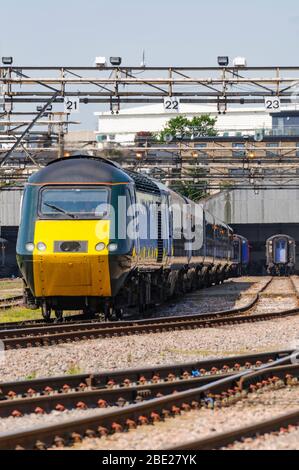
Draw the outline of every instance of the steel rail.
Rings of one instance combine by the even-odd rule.
[[[161,333],[169,331],[204,328],[220,327],[230,325],[246,323],[253,323],[259,321],[267,321],[279,318],[292,316],[299,314],[299,308],[282,312],[278,312],[259,314],[248,316],[227,317],[203,321],[198,320],[177,322],[173,321],[168,323],[161,324],[140,325],[122,326],[111,328],[96,327],[79,329],[75,324],[72,331],[57,333],[58,332],[45,334],[41,333],[35,336],[26,336],[7,338],[0,338],[6,350],[34,347],[47,347],[53,345],[69,342],[85,341],[89,339],[106,338],[130,335],[139,334]]]
[[[12,296],[5,298],[0,298],[0,311],[3,310],[7,310],[15,306],[21,305],[23,299],[23,295],[18,295],[16,296]],[[1,328],[1,324],[0,322],[0,326]]]
[[[270,419],[259,422],[236,429],[228,431],[194,441],[182,443],[178,446],[172,447],[166,450],[206,450],[217,449],[229,446],[229,445],[247,438],[253,438],[261,435],[262,434],[279,431],[281,427],[285,428],[291,425],[299,426],[299,409],[297,410],[286,414],[282,414]],[[293,356],[297,363],[291,366],[283,366],[266,369],[262,371],[252,372],[242,377],[238,383],[240,389],[244,390],[255,383],[259,383],[260,384],[272,374],[281,379],[285,378],[286,373],[290,372],[298,378],[299,367],[298,356]]]
[[[151,382],[157,375],[161,381],[165,380],[169,380],[169,373],[177,377],[182,377],[187,371],[191,376],[198,375],[202,378],[211,379],[217,378],[218,374],[222,374],[225,372],[231,374],[243,368],[249,369],[259,365],[260,361],[265,364],[289,356],[293,352],[290,350],[277,351],[210,359],[181,364],[161,365],[139,368],[119,370],[105,371],[97,373],[91,373],[53,377],[46,377],[35,379],[21,381],[7,382],[0,383],[0,402],[8,399],[24,397],[28,396],[28,389],[34,390],[36,394],[42,394],[46,393],[45,389],[50,385],[53,393],[61,393],[65,384],[69,390],[79,390],[81,385],[84,384],[88,387],[100,389],[106,388],[110,384],[118,388],[124,387],[127,380],[132,384],[137,384],[141,382],[141,377],[144,384]]]
[[[186,364],[179,364],[100,373],[75,376],[65,376],[27,381],[0,384],[0,418],[11,416],[20,417],[26,413],[45,414],[54,410],[61,411],[74,408],[84,409],[91,408],[105,408],[136,403],[155,398],[159,396],[178,392],[212,383],[222,378],[230,376],[241,370],[255,369],[264,364],[273,362],[290,355],[292,351],[279,351],[268,353],[256,354],[204,361]]]
[[[36,326],[30,324],[25,328],[23,324],[19,328],[13,327],[0,330],[0,337],[6,350],[19,348],[47,346],[59,343],[83,340],[135,334],[144,334],[176,330],[181,330],[197,328],[209,328],[248,322],[265,321],[276,318],[295,315],[299,314],[299,307],[276,312],[254,313],[250,312],[257,303],[273,279],[271,277],[248,304],[239,308],[221,312],[214,313],[167,317],[139,320],[105,323],[93,321],[84,323],[72,322],[73,321],[56,324]],[[294,295],[299,296],[293,278],[290,279],[294,289]]]
[[[61,324],[29,328],[6,330],[0,331],[0,338],[3,342],[5,349],[16,349],[24,347],[37,347],[66,342],[94,339],[101,337],[109,337],[136,334],[144,334],[176,330],[181,330],[197,328],[210,328],[220,326],[250,322],[263,321],[286,316],[297,315],[299,312],[299,307],[287,310],[276,312],[270,312],[246,315],[240,315],[242,312],[246,314],[258,301],[261,295],[272,281],[272,277],[256,295],[254,299],[245,306],[232,310],[210,314],[201,314],[186,316],[174,317],[156,318],[148,320],[141,320],[109,323]]]
[[[79,320],[75,323],[76,325],[90,323],[91,327],[98,324],[104,327],[121,326],[119,325],[128,326],[134,323],[146,325],[147,323],[151,323],[155,321],[158,321],[163,323],[174,318],[179,321],[187,318],[190,320],[199,318],[204,319],[213,318],[218,315],[222,316],[231,314],[233,315],[244,312],[252,308],[258,300],[258,294],[263,292],[268,287],[272,280],[271,278],[262,286],[257,294],[253,294],[254,299],[244,306],[243,307],[222,311],[212,313],[202,314],[188,315],[188,317],[184,316],[154,318],[142,320],[137,320],[117,322],[101,323],[100,324],[98,319],[84,320],[83,315],[77,315],[68,317],[64,317],[63,322],[53,321],[50,325],[42,320],[36,320],[20,322],[4,323],[0,324],[0,338],[5,330],[14,330],[23,329],[28,326],[28,328],[33,328],[41,326],[57,328],[61,329],[62,328],[71,325],[72,321]],[[35,330],[36,334],[40,331]]]
[[[58,341],[64,342],[70,340],[76,340],[100,337],[105,337],[138,333],[149,333],[172,329],[181,329],[201,327],[209,327],[213,325],[219,326],[223,324],[230,323],[232,316],[237,322],[246,317],[235,316],[247,312],[258,302],[259,296],[268,286],[272,282],[271,278],[260,290],[248,304],[239,308],[221,312],[214,313],[172,317],[156,318],[152,319],[105,323],[72,323],[52,324],[47,326],[20,328],[0,330],[0,338],[3,342],[6,349],[47,345],[54,344]],[[287,313],[294,314],[293,310]],[[269,314],[265,314],[267,319]]]
[[[238,385],[239,380],[251,374],[245,371],[197,388],[154,399],[135,405],[126,406],[116,410],[108,411],[95,411],[92,416],[66,421],[61,423],[35,427],[30,429],[5,433],[0,434],[0,449],[46,449],[50,447],[63,447],[82,440],[84,436],[93,437],[106,435],[112,432],[119,432],[129,428],[135,427],[139,424],[151,424],[171,416],[177,416],[182,410],[187,411],[200,408],[202,400],[211,396],[212,392],[217,393]],[[297,352],[274,362],[271,366],[267,365],[258,368],[256,373],[261,372],[265,373],[269,369],[268,374],[271,378],[274,369],[276,374],[276,366],[287,364],[295,358],[298,360],[299,353]],[[295,366],[287,366],[286,371],[290,370],[299,376],[299,364]]]
[[[183,451],[190,450],[215,450],[223,448],[247,438],[252,438],[257,437],[263,434],[279,431],[282,427],[285,428],[292,425],[299,426],[299,409],[291,413],[283,414],[270,419],[230,431],[217,434],[213,436],[187,443],[184,443],[178,446],[166,448],[167,451],[174,451],[179,450]]]

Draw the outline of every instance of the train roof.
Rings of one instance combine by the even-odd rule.
[[[269,242],[277,238],[286,238],[291,241],[295,241],[294,238],[288,235],[284,234],[277,234],[273,236],[272,236],[266,240],[268,241],[266,242]]]
[[[44,168],[30,177],[29,183],[33,184],[70,183],[130,183],[134,182],[137,190],[145,192],[159,195],[163,185],[160,184],[144,174],[122,169],[120,165],[108,159],[83,155],[77,155],[56,160],[51,162]]]
[[[131,183],[133,180],[120,166],[108,160],[102,158],[79,155],[79,156],[68,157],[51,162],[45,167],[33,175],[29,179],[29,184],[74,183]]]
[[[201,202],[197,203],[172,190],[160,182],[155,180],[144,174],[128,170],[124,170],[120,165],[108,159],[80,154],[55,160],[50,163],[29,178],[29,184],[44,185],[49,184],[68,184],[105,183],[109,184],[122,183],[134,183],[137,191],[159,195],[162,193],[175,194],[184,201],[192,205],[198,205],[202,207],[206,213],[209,213]],[[232,230],[228,225],[216,218],[218,224]],[[214,221],[215,219],[214,215],[210,214]]]
[[[157,183],[152,179],[146,175],[140,173],[127,170],[124,170],[132,179],[134,181],[136,189],[137,190],[148,193],[159,195],[161,194],[160,188],[158,183]]]
[[[233,231],[231,227],[220,219],[218,217],[214,216],[214,219],[216,224],[221,226],[225,228],[231,230],[229,231]]]
[[[82,184],[87,183],[134,183],[137,190],[148,193],[159,195],[163,192],[171,192],[166,186],[144,174],[128,170],[124,170],[121,166],[111,160],[102,158],[85,155],[77,155],[55,160],[29,178],[29,184],[74,183]]]
[[[234,234],[234,238],[237,238],[243,241],[249,242],[247,241],[249,240],[245,237],[238,234]]]

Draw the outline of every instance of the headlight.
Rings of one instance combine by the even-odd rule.
[[[105,243],[102,242],[98,243],[95,247],[96,251],[100,252],[105,250],[106,248],[106,247]]]
[[[35,247],[34,243],[27,243],[25,246],[25,247],[27,251],[32,253],[34,251]]]
[[[116,252],[118,248],[118,245],[116,243],[112,243],[108,245],[108,248],[109,252]]]
[[[40,242],[37,244],[37,247],[38,251],[44,252],[45,250],[46,252],[47,246],[44,244],[46,243]]]

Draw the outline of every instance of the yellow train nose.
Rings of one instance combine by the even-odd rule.
[[[111,295],[108,255],[87,255],[83,256],[56,254],[49,254],[47,255],[35,255],[33,260],[34,266],[34,279],[35,293],[36,297],[71,296],[101,296],[105,297]]]
[[[107,246],[109,242],[109,221],[63,221],[37,221],[35,229],[35,249],[33,255],[34,288],[36,297],[77,296],[109,297],[111,292],[108,251]],[[104,248],[100,253],[95,248],[99,243],[103,243]]]

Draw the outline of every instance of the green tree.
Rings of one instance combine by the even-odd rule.
[[[216,123],[218,119],[212,117],[208,114],[202,114],[201,116],[197,116],[190,119],[184,116],[178,116],[169,120],[162,131],[159,133],[158,138],[159,141],[164,142],[168,140],[168,137],[172,137],[172,139],[187,139],[204,137],[213,136],[217,136],[217,132],[215,128]]]
[[[190,121],[190,125],[191,129],[194,129],[199,135],[199,137],[209,137],[217,136],[217,132],[215,128],[215,126],[217,122],[217,117],[213,118],[208,114],[203,114],[203,115],[195,117],[193,117]]]
[[[185,171],[183,177],[186,177],[187,181],[181,180],[176,181],[171,184],[171,189],[177,192],[191,200],[197,202],[207,196],[206,187],[207,182],[201,179],[207,174],[205,169],[201,168],[196,168],[196,167],[189,170]]]

